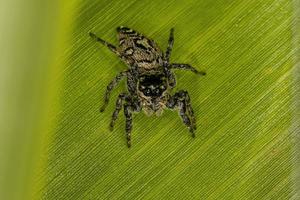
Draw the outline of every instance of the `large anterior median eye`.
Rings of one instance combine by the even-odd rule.
[[[157,88],[155,91],[156,95],[160,94],[160,89]]]
[[[150,95],[151,91],[148,87],[147,89],[144,90],[144,94],[146,95]]]

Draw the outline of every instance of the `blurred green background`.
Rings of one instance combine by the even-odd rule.
[[[0,123],[0,199],[167,199],[299,199],[299,135],[299,70],[299,1],[275,0],[231,1],[227,0],[149,1],[94,0],[78,1],[15,1],[0,3],[1,80]],[[177,71],[178,89],[186,89],[190,94],[198,123],[196,138],[192,139],[176,112],[167,111],[160,117],[148,117],[141,113],[133,116],[132,148],[128,149],[126,145],[123,114],[121,112],[113,133],[109,132],[108,126],[118,93],[126,90],[125,81],[113,92],[109,106],[103,114],[98,113],[106,86],[115,75],[127,67],[107,49],[89,38],[88,32],[92,31],[105,40],[117,45],[116,27],[121,25],[128,26],[154,39],[165,51],[170,28],[175,27],[175,42],[171,61],[187,63],[207,72],[207,76],[199,78],[191,72]]]

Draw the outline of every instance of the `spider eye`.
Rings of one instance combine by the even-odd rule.
[[[167,88],[163,85],[161,86],[160,87],[161,90],[165,90]]]
[[[141,78],[140,76],[140,80],[142,83],[145,79],[145,77],[143,75]]]
[[[145,94],[148,95],[152,92],[151,91],[148,87],[145,91]]]

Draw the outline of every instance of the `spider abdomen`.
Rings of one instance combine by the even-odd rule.
[[[119,50],[124,57],[127,62],[130,65],[136,64],[138,68],[148,70],[158,68],[163,65],[163,53],[159,47],[154,41],[131,29],[124,27],[119,27],[117,30],[119,34]]]

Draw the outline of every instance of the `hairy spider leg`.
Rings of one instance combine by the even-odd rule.
[[[164,70],[165,68],[165,72],[168,79],[169,85],[172,89],[173,88],[176,86],[176,81],[174,73],[170,71],[169,67],[168,67],[171,54],[173,48],[174,40],[174,29],[173,27],[170,31],[170,33],[169,37],[167,51],[166,49],[165,62],[166,64]]]
[[[127,76],[127,88],[130,94],[134,96],[138,95],[137,94],[136,90],[137,86],[137,81],[138,77],[137,77],[138,75],[134,73],[132,69],[128,71]]]
[[[186,108],[187,112],[191,119],[191,125],[194,130],[196,130],[196,120],[193,109],[191,105],[190,97],[187,91],[183,91],[184,95],[185,95],[184,98],[186,106]]]
[[[119,113],[122,108],[123,104],[123,101],[128,101],[129,99],[129,98],[128,94],[124,93],[120,93],[122,94],[119,94],[118,99],[117,97],[115,109],[112,115],[112,117],[110,125],[110,130],[112,131],[114,127],[115,122],[117,119]]]
[[[98,42],[106,46],[107,47],[113,52],[119,56],[120,56],[120,54],[115,46],[109,43],[95,35],[94,33],[90,32],[89,34],[91,38],[92,38]]]
[[[171,89],[175,87],[176,85],[176,79],[174,73],[168,69],[165,70],[165,71],[168,81],[169,85]]]
[[[202,71],[199,71],[190,65],[188,64],[182,64],[176,63],[172,63],[171,65],[170,63],[170,68],[174,69],[189,70],[199,75],[206,75],[206,72]]]
[[[191,106],[189,98],[188,92],[183,90],[179,90],[181,91],[176,92],[169,100],[167,107],[171,109],[178,108],[179,108],[179,114],[182,119],[183,123],[188,127],[192,135],[192,137],[196,137],[195,136],[194,130],[196,130],[195,118],[194,113]]]
[[[190,119],[186,112],[186,107],[187,107],[185,103],[183,101],[179,101],[177,105],[178,105],[179,111],[179,115],[181,116],[182,120],[187,127],[188,127],[190,132],[192,133],[192,137],[195,137],[195,135],[193,127]]]
[[[101,107],[100,112],[104,112],[105,109],[109,102],[110,94],[111,92],[126,75],[127,77],[127,71],[122,71],[124,72],[121,72],[108,84],[105,95],[104,102],[103,106]]]
[[[129,149],[131,146],[131,139],[132,123],[132,111],[131,106],[127,105],[129,104],[124,104],[124,113],[126,120],[125,128],[127,139],[127,145]]]
[[[169,62],[169,61],[173,47],[174,41],[174,29],[173,27],[170,31],[170,33],[168,43],[168,47],[167,47],[165,59],[168,64]]]

